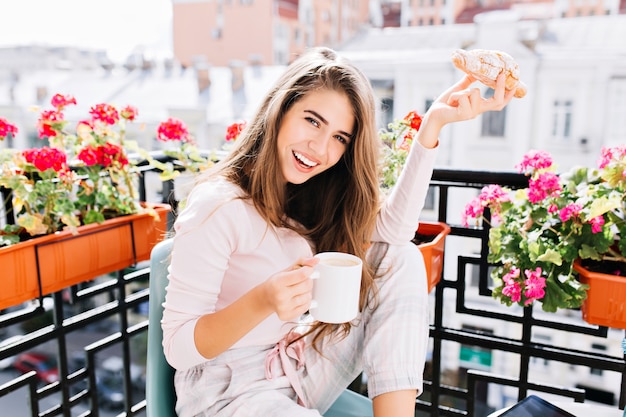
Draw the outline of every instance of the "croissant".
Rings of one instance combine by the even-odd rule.
[[[514,97],[521,98],[526,95],[527,89],[526,85],[520,80],[519,75],[520,71],[518,65],[510,55],[504,52],[495,50],[476,49],[467,51],[458,49],[452,53],[452,63],[459,69],[472,76],[487,86],[495,89],[497,76],[504,71],[506,76],[505,87],[508,90],[515,89]]]

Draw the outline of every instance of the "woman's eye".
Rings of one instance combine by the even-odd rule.
[[[320,127],[320,123],[315,119],[310,117],[307,117],[306,120],[310,123],[316,127]]]
[[[335,138],[341,143],[345,145],[347,145],[349,143],[348,139],[343,136],[339,135],[335,136]]]

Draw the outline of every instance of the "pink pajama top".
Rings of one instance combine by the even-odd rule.
[[[301,257],[313,256],[314,252],[306,239],[290,229],[278,228],[268,225],[255,209],[251,202],[240,198],[242,191],[239,187],[224,180],[216,179],[197,185],[190,194],[185,207],[178,216],[174,226],[175,234],[162,324],[164,353],[171,366],[181,371],[210,360],[197,351],[194,341],[194,327],[201,316],[219,311],[274,274],[291,266]],[[427,149],[415,142],[405,165],[404,171],[378,215],[372,241],[380,241],[392,244],[404,244],[413,238],[432,174],[437,149]],[[232,348],[274,345],[293,327],[293,323],[281,321],[276,314],[272,314],[233,345]]]

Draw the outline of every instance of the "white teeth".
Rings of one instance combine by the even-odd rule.
[[[318,164],[308,159],[304,156],[301,154],[297,152],[294,152],[295,157],[301,162],[306,165],[310,167],[314,167],[318,165]]]

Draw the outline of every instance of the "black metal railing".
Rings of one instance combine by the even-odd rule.
[[[622,330],[587,325],[581,319],[578,311],[547,315],[535,307],[518,308],[501,306],[490,295],[489,265],[487,261],[487,227],[466,228],[459,225],[459,205],[470,199],[482,186],[493,183],[515,188],[527,185],[527,178],[519,174],[452,170],[435,170],[430,188],[436,203],[423,215],[448,224],[453,228],[446,242],[446,258],[442,280],[431,295],[432,311],[430,334],[430,350],[426,371],[424,392],[416,400],[416,416],[485,416],[495,409],[507,405],[536,391],[577,401],[597,401],[623,409],[626,401],[625,356],[611,348],[625,335]],[[54,358],[58,366],[59,380],[52,382],[41,381],[35,371],[19,375],[9,367],[0,371],[0,410],[9,410],[11,416],[145,416],[144,369],[147,329],[148,271],[147,262],[64,290],[47,297],[8,309],[0,314],[0,341],[18,335],[24,335],[18,341],[0,348],[0,361],[28,352],[43,352]],[[159,190],[148,190],[151,184],[149,167],[145,167],[140,189],[143,198],[158,194],[160,201],[176,204],[172,198],[173,182],[157,186]],[[573,375],[564,385],[541,376],[557,368]],[[116,395],[111,395],[104,381],[109,378],[119,381]],[[118,359],[117,367],[105,366],[111,357]],[[356,381],[350,387],[361,392],[364,386]],[[590,373],[597,384],[591,387],[587,382]],[[560,336],[547,339],[544,334]],[[494,401],[492,392],[500,393]]]

